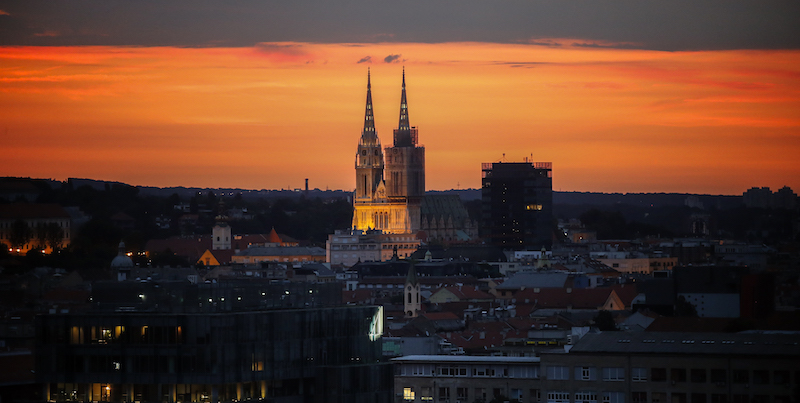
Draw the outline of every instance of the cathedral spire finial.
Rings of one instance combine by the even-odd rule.
[[[362,136],[368,135],[375,136],[375,130],[373,110],[371,91],[371,75],[368,67],[368,75],[367,94],[365,116],[364,126]]]
[[[401,103],[400,116],[398,130],[401,131],[405,131],[410,130],[410,126],[408,114],[407,98],[406,94],[405,71],[403,66],[402,81],[402,86]]]

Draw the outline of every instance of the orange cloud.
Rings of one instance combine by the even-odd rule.
[[[257,55],[264,57],[276,62],[304,62],[313,61],[313,57],[304,46],[303,44],[293,43],[258,43],[254,49]]]

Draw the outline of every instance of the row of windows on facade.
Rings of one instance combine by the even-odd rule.
[[[283,258],[282,260],[279,258],[253,258],[251,262],[251,258],[243,258],[241,263],[250,263],[269,262],[303,262],[316,261],[306,258],[300,258],[294,257],[292,258]],[[323,257],[319,256],[318,260],[323,260]]]
[[[405,365],[400,368],[400,376],[425,376],[502,377],[536,379],[540,378],[538,366],[468,366],[464,365],[447,366],[429,364]],[[728,375],[726,369],[684,368],[650,368],[650,381],[657,382],[669,381],[703,383],[707,382],[716,383],[724,383],[728,381]],[[771,384],[782,385],[791,383],[791,372],[787,370],[752,370],[743,369],[732,371],[732,382],[736,384],[746,384],[751,382],[755,384]],[[598,371],[603,381],[626,381],[626,370],[622,367],[596,367],[576,366],[573,371],[575,380],[593,381],[598,380]],[[546,366],[546,380],[570,380],[570,366]],[[631,368],[630,379],[635,382],[648,382],[648,368]],[[800,385],[800,370],[795,372],[795,384]]]
[[[40,249],[44,253],[47,247],[43,244],[24,244],[26,245],[22,245],[19,249],[23,250]],[[63,243],[59,243],[55,246],[58,247],[62,247],[67,244]],[[9,247],[9,251],[12,251],[13,248]],[[4,238],[0,238],[1,241]],[[1,247],[3,245],[1,244],[0,244]]]
[[[211,385],[209,384],[135,384],[91,383],[52,383],[46,384],[47,395],[46,399],[51,402],[140,402],[155,401],[184,403],[189,402],[210,402],[214,395],[219,402],[231,402],[255,400],[263,401],[273,397],[281,397],[288,400],[297,401],[286,397],[291,396],[302,396],[305,388],[312,386],[307,382],[269,382],[257,381]],[[347,384],[344,393],[352,393],[375,392],[370,387],[378,382],[374,379],[366,382],[351,382]],[[373,379],[380,374],[370,374]]]
[[[405,376],[441,376],[450,377],[454,376],[491,377],[504,377],[528,379],[539,379],[539,366],[533,366],[473,365],[469,366],[465,365],[444,365],[420,364],[418,365],[404,365],[400,367],[400,375]]]
[[[49,224],[54,221],[44,221],[35,223],[30,221],[26,221],[26,222],[30,228],[43,226],[45,224]],[[13,222],[5,220],[6,221],[0,221],[0,229],[9,229],[13,227]],[[70,222],[68,221],[58,221],[59,227],[62,228],[69,228]]]
[[[377,245],[373,244],[363,245],[352,244],[354,245],[331,245],[331,250],[344,250],[348,251],[353,250],[375,250]]]
[[[163,345],[186,344],[206,344],[210,342],[210,334],[196,330],[194,335],[187,339],[187,335],[182,326],[71,326],[67,332],[57,329],[42,332],[42,341],[46,344],[122,344],[127,345],[140,344]],[[359,336],[358,329],[352,329],[348,326],[329,328],[322,330],[321,325],[309,326],[304,326],[303,336],[309,338],[315,338],[351,336]],[[267,333],[271,330],[267,325],[261,325],[252,331],[258,334]],[[245,331],[237,328],[225,329],[232,336],[238,336],[234,333]]]
[[[106,383],[55,383],[49,385],[49,401],[74,401],[78,402],[119,401],[127,402],[132,401],[146,401],[145,397],[150,397],[147,392],[152,392],[152,385],[135,384],[131,385],[118,385]],[[177,384],[173,386],[171,399],[164,399],[165,401],[172,400],[178,402],[208,402],[212,394],[212,386],[196,384]],[[248,384],[243,387],[239,384],[223,385],[219,391],[219,400],[229,400],[261,397],[260,386],[254,394],[252,386]]]
[[[344,253],[343,254],[337,253],[333,253],[331,258],[338,259],[344,259],[348,257],[348,254]],[[407,257],[411,254],[409,253],[398,253],[399,258],[400,257]],[[353,258],[357,258],[360,257],[356,254],[352,254],[351,257]]]
[[[403,387],[403,400],[408,401],[450,401],[454,399],[458,401],[487,401],[491,398],[496,398],[502,396],[520,401],[538,402],[541,398],[541,390],[533,389],[510,388],[506,390],[502,388],[472,388],[472,395],[469,387],[440,387],[436,388],[426,387],[417,388],[409,387]],[[600,392],[587,391],[574,393],[574,402],[597,403],[599,395],[601,403],[625,403],[625,396],[623,392]],[[571,403],[571,396],[570,392],[552,391],[546,394],[548,403]],[[434,396],[432,394],[434,390],[438,393]]]
[[[506,391],[502,388],[474,388],[472,396],[468,387],[439,387],[435,389],[437,393],[436,398],[431,393],[435,390],[430,387],[415,388],[411,387],[403,387],[403,401],[441,402],[450,401],[487,401],[492,397],[506,396],[517,401],[535,403],[542,402],[542,392],[538,389],[527,389],[527,396],[524,389],[517,388],[511,388]],[[648,401],[648,392],[642,391],[635,391],[630,394],[630,403],[778,403],[792,403],[791,395],[735,394],[729,395],[720,393],[679,393],[671,392],[668,397],[667,392],[650,392],[650,397]],[[624,392],[609,392],[581,391],[572,393],[564,391],[548,391],[545,395],[547,403],[626,403],[626,396]]]
[[[12,235],[11,231],[0,231],[0,239],[9,239]],[[71,238],[69,232],[63,232],[62,234],[62,238],[67,239]],[[35,236],[32,238],[42,240],[45,238],[42,236],[38,237]]]
[[[155,356],[141,355],[133,356],[111,355],[63,355],[45,363],[43,369],[48,371],[67,372],[73,374],[89,374],[106,375],[115,373],[140,374],[188,374],[219,373],[223,366],[228,370],[247,372],[265,372],[269,374],[278,374],[288,370],[324,364],[329,361],[338,363],[345,362],[360,364],[367,361],[368,352],[361,356],[357,350],[348,355],[338,351],[317,356],[311,355],[304,357],[295,355],[284,348],[275,348],[244,356],[229,355],[225,357],[206,354],[198,354],[187,356]]]
[[[376,245],[371,244],[369,245],[353,245],[348,247],[336,246],[332,246],[330,250],[372,250],[376,249]],[[398,250],[403,249],[411,249],[416,250],[419,246],[416,244],[397,244],[395,245],[383,244],[381,249],[388,250],[392,250],[396,247]],[[355,257],[355,255],[352,256]]]
[[[358,286],[359,288],[374,289],[372,288],[379,289],[385,288],[388,289],[396,288],[398,289],[402,289],[404,288],[404,284],[369,284],[359,283]]]
[[[707,382],[716,383],[728,383],[728,373],[727,369],[683,368],[655,368],[650,368],[650,382],[663,382],[667,381],[703,383]],[[749,383],[760,384],[787,384],[791,382],[791,372],[787,370],[758,370],[738,369],[732,371],[732,382],[736,384],[745,384]],[[602,381],[625,381],[625,369],[620,367],[603,367],[602,372]],[[547,379],[554,380],[569,380],[569,367],[563,366],[548,366],[547,371]],[[597,367],[574,367],[575,380],[597,380]],[[631,381],[648,381],[648,373],[647,368],[631,368]],[[800,371],[795,371],[795,383],[800,385]],[[770,372],[772,372],[772,382],[770,382]]]

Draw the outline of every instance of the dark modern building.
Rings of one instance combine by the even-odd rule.
[[[123,292],[115,284],[111,290],[97,292],[96,308],[92,312],[40,315],[37,325],[37,380],[43,387],[43,398],[48,401],[105,402],[229,402],[245,400],[268,402],[389,402],[392,395],[392,372],[389,364],[381,362],[382,308],[375,306],[342,306],[326,296],[340,295],[340,284],[280,283],[260,282],[181,285],[142,283],[127,283],[133,291]]]
[[[548,162],[537,162],[507,163],[482,163],[482,222],[479,235],[488,243],[506,249],[522,249],[537,250],[543,247],[548,248],[552,247],[552,164]]]

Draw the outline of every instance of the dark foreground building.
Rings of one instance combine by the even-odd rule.
[[[380,362],[383,308],[374,306],[347,307],[306,296],[326,293],[326,287],[341,287],[337,284],[252,284],[202,284],[195,286],[180,285],[176,293],[158,291],[166,295],[178,295],[184,301],[176,301],[175,312],[169,312],[161,305],[119,306],[112,312],[105,303],[95,302],[99,308],[89,313],[44,315],[37,319],[37,381],[43,385],[44,399],[49,401],[112,402],[228,402],[244,400],[271,402],[389,402],[392,395],[392,372],[389,364]],[[260,308],[253,302],[259,295],[272,308]],[[146,290],[136,297],[147,301]],[[299,293],[306,294],[301,300],[291,296]]]
[[[406,356],[393,359],[396,365],[395,387],[396,403],[513,401],[525,403],[791,403],[800,401],[800,337],[795,333],[778,334],[756,333],[615,332],[584,335],[572,348],[554,349],[537,357]]]
[[[526,250],[538,250],[544,247],[549,249],[552,245],[552,164],[548,162],[501,163],[482,163],[482,222],[480,228],[480,235],[487,243],[505,249]]]

